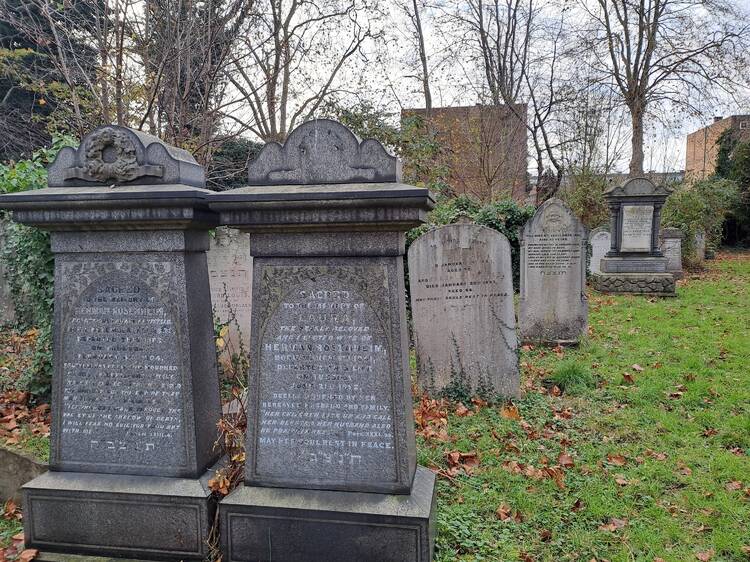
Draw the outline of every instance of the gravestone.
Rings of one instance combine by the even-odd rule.
[[[600,266],[601,258],[604,257],[611,247],[611,238],[609,230],[605,227],[599,227],[590,232],[589,238],[589,243],[591,250],[588,273],[600,273],[601,271]]]
[[[267,144],[248,171],[253,186],[217,193],[210,206],[220,213],[221,222],[250,233],[250,252],[253,257],[253,293],[246,471],[244,483],[220,503],[221,541],[227,562],[251,560],[317,561],[340,560],[377,561],[430,561],[434,542],[434,474],[416,465],[403,268],[406,230],[422,223],[434,202],[426,189],[399,183],[399,163],[375,141],[360,142],[345,126],[329,120],[311,120],[294,130],[283,145]]]
[[[588,304],[585,292],[587,235],[586,228],[562,200],[552,197],[543,203],[524,227],[521,238],[521,264],[519,326],[521,341],[551,344],[575,344],[588,330]]]
[[[206,485],[210,467],[218,460],[214,447],[220,410],[206,256],[209,230],[217,221],[206,205],[210,192],[203,189],[203,170],[187,152],[168,146],[152,136],[123,127],[103,126],[85,136],[78,149],[64,148],[49,167],[48,188],[0,196],[0,208],[13,210],[13,220],[51,231],[51,246],[55,258],[53,348],[52,416],[49,471],[23,486],[25,545],[47,551],[140,558],[203,559],[208,553],[207,541],[215,510]]]
[[[15,309],[12,296],[9,285],[6,279],[6,267],[5,262],[2,257],[6,239],[6,229],[8,223],[4,216],[0,215],[0,326],[12,324],[15,320]]]
[[[696,264],[701,264],[705,261],[706,257],[706,236],[704,230],[697,230],[694,235],[693,248],[694,246],[694,260]]]
[[[468,390],[472,394],[516,396],[520,393],[510,245],[504,235],[490,228],[471,224],[453,224],[428,231],[411,244],[408,254],[412,320],[417,361],[417,378],[420,389],[434,395],[452,385]]]
[[[667,260],[666,271],[672,274],[676,279],[680,279],[684,276],[682,264],[682,242],[684,235],[679,228],[663,228],[660,232],[660,249],[662,253]]]
[[[592,276],[593,285],[598,291],[608,293],[644,293],[654,295],[675,296],[675,283],[674,276],[666,270],[667,261],[659,247],[659,237],[661,208],[672,189],[663,185],[658,186],[646,178],[631,178],[621,185],[614,185],[606,190],[605,195],[610,211],[611,248],[600,262],[601,272]]]
[[[221,323],[227,323],[229,330],[226,347],[231,354],[248,353],[249,347],[252,271],[252,260],[249,253],[249,236],[234,229],[219,226],[210,240],[210,248],[207,254],[207,258],[211,292],[211,300],[215,318]]]

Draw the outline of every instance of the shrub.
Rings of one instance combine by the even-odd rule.
[[[547,379],[551,384],[555,385],[565,392],[572,394],[578,393],[594,387],[594,378],[589,369],[573,360],[566,360],[559,364],[552,375]]]
[[[677,186],[674,193],[668,197],[662,212],[662,226],[679,228],[685,235],[682,248],[684,262],[688,267],[695,265],[694,239],[697,232],[703,230],[706,234],[707,247],[717,248],[721,242],[722,228],[727,214],[739,204],[739,192],[737,183],[731,180],[714,178],[693,183],[684,183]]]
[[[412,230],[407,233],[407,246],[422,234],[431,228],[454,223],[462,217],[467,217],[477,224],[494,229],[506,236],[510,243],[514,287],[518,289],[520,264],[520,230],[533,214],[535,209],[531,206],[522,206],[511,199],[505,199],[489,203],[484,205],[467,195],[461,195],[455,198],[442,200],[429,215],[428,223]]]
[[[609,219],[609,210],[604,195],[607,184],[604,177],[590,172],[578,172],[570,174],[570,184],[559,191],[559,197],[565,201],[574,213],[583,223],[587,228],[592,229],[608,223]]]
[[[29,226],[7,222],[5,245],[0,256],[6,267],[6,280],[9,286],[16,313],[16,320],[21,328],[38,327],[38,332],[31,369],[18,379],[16,386],[21,390],[27,390],[36,396],[49,394],[51,378],[51,362],[54,262],[50,247],[49,233]],[[0,192],[9,193],[46,187],[46,166],[63,146],[73,146],[73,141],[68,137],[55,136],[52,149],[42,149],[35,152],[30,159],[0,166]]]

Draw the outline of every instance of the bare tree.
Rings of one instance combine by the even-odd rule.
[[[232,59],[233,68],[228,78],[239,93],[242,104],[239,109],[230,113],[230,117],[264,140],[283,140],[296,125],[314,115],[324,102],[337,92],[336,80],[345,65],[360,49],[365,41],[373,36],[373,7],[365,0],[261,0]]]
[[[724,0],[595,0],[580,0],[594,25],[584,47],[597,54],[594,65],[604,83],[612,82],[630,114],[632,133],[629,175],[642,175],[644,171],[644,119],[660,105],[696,109],[692,100],[722,85],[729,94],[736,75],[734,64],[746,46],[750,32],[746,15],[742,16],[735,4]]]
[[[422,21],[422,15],[425,9],[425,5],[424,0],[396,0],[396,5],[409,21],[411,32],[411,38],[418,53],[420,70],[419,75],[415,77],[421,82],[425,102],[426,116],[429,120],[433,106],[431,88],[430,85],[430,72],[428,60],[428,56],[425,39],[425,34]]]

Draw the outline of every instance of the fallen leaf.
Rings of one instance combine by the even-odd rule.
[[[625,466],[627,462],[626,458],[620,454],[608,454],[607,459],[608,463],[617,466]]]
[[[727,491],[737,491],[741,490],[743,486],[742,482],[738,481],[732,481],[728,483],[727,483],[725,487]]]
[[[551,390],[550,392],[553,396],[557,397],[561,396],[562,392],[560,388],[556,385],[554,385]]]
[[[612,518],[608,523],[603,525],[599,526],[599,530],[613,532],[617,530],[626,526],[628,522],[627,519]]]
[[[548,529],[543,529],[540,533],[540,538],[542,542],[547,542],[551,540],[552,534]]]
[[[460,417],[463,417],[472,415],[472,411],[468,408],[462,403],[458,403],[455,410],[456,415]]]
[[[615,481],[618,485],[623,486],[625,486],[629,484],[629,481],[625,478],[622,476],[617,476],[615,479]]]
[[[634,376],[630,373],[626,372],[624,373],[623,374],[623,379],[626,383],[630,384],[634,384],[635,383]]]
[[[503,418],[515,420],[520,420],[521,418],[518,408],[512,404],[508,404],[510,405],[503,406],[500,413]]]
[[[21,562],[28,562],[34,559],[38,555],[38,550],[34,549],[24,549],[20,554],[18,560]]]
[[[703,552],[696,553],[696,558],[702,562],[706,562],[710,561],[713,557],[715,553],[714,549],[710,549],[710,550]]]
[[[571,511],[576,512],[577,512],[584,508],[584,504],[580,498],[576,499],[576,500],[571,508]]]
[[[718,431],[714,428],[708,428],[704,430],[702,434],[704,437],[708,437],[713,436],[718,434]]]
[[[557,460],[560,465],[565,468],[573,468],[574,464],[573,458],[568,454],[564,452],[561,452]]]
[[[644,370],[644,368],[638,364],[634,364],[630,367],[634,370],[638,372],[643,372]]]

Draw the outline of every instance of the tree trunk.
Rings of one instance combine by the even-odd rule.
[[[637,100],[628,105],[631,114],[632,130],[632,136],[631,145],[632,151],[629,169],[629,177],[636,177],[645,175],[643,167],[644,161],[644,152],[643,148],[644,136],[644,128],[643,124],[644,114],[644,105],[641,100]]]
[[[427,57],[423,32],[417,0],[413,0],[413,5],[418,43],[419,43],[419,52],[422,69],[422,78],[426,112],[428,118],[430,117],[432,108],[432,99],[429,80],[429,74]]]

